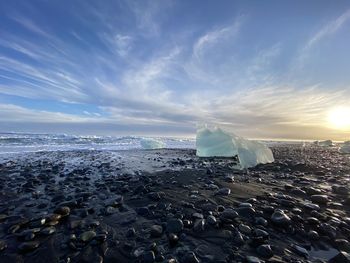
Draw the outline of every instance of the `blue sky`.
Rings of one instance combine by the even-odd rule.
[[[0,126],[2,131],[43,132],[57,132],[85,134],[133,134],[190,136],[195,134],[196,125],[206,123],[222,126],[240,135],[254,138],[317,139],[327,138],[340,139],[350,139],[350,130],[334,128],[327,119],[329,114],[335,107],[350,107],[350,1],[185,1],[131,1],[45,0],[19,1],[0,1]]]

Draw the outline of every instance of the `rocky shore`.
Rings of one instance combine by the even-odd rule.
[[[141,151],[129,155],[124,152],[124,159],[116,158],[114,153],[108,154],[96,151],[82,151],[51,153],[34,153],[20,157],[13,156],[0,162],[0,262],[147,262],[191,263],[205,262],[350,262],[350,198],[349,194],[350,156],[338,153],[336,149],[297,145],[280,145],[272,147],[276,161],[271,164],[262,165],[243,171],[233,169],[237,163],[235,159],[197,158],[194,150],[163,150]]]

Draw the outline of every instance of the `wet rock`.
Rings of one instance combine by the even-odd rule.
[[[133,228],[129,228],[126,233],[126,237],[132,237],[136,235],[136,230]]]
[[[162,236],[163,231],[163,227],[159,225],[153,225],[152,227],[151,225],[150,233],[152,237],[158,237]]]
[[[205,227],[205,220],[203,219],[197,219],[194,224],[193,229],[196,232],[200,232],[204,231]]]
[[[335,242],[337,248],[341,251],[350,252],[350,242],[348,240],[344,239],[336,239]]]
[[[255,209],[251,207],[238,207],[236,210],[240,217],[247,218],[251,218],[255,217],[256,213]]]
[[[310,230],[307,235],[309,236],[307,237],[311,240],[317,240],[319,239],[319,235],[317,231]]]
[[[80,236],[80,240],[84,242],[88,242],[92,240],[96,235],[96,232],[92,231],[85,231],[87,232],[83,232]]]
[[[283,226],[288,226],[291,222],[291,220],[289,216],[285,214],[282,210],[276,210],[271,217],[272,222],[276,224],[276,225]]]
[[[265,258],[269,258],[273,256],[274,254],[272,250],[270,245],[266,244],[262,245],[260,245],[256,250],[259,255]]]
[[[69,215],[71,210],[70,209],[68,206],[60,206],[62,207],[57,207],[59,208],[55,209],[54,213],[61,215],[63,217],[64,217]]]
[[[297,254],[306,258],[309,256],[309,255],[308,251],[304,248],[300,246],[296,245],[292,245],[291,248],[292,246],[293,251]]]
[[[40,244],[38,241],[32,241],[28,242],[24,242],[19,245],[18,248],[21,253],[27,253],[32,251],[38,248]]]
[[[332,189],[334,193],[341,195],[348,195],[349,193],[349,188],[345,186],[339,186],[336,185],[332,186]]]
[[[182,231],[184,226],[183,221],[180,219],[170,219],[167,223],[167,231],[170,233],[178,233]]]
[[[236,231],[235,236],[234,234],[234,238],[233,240],[235,244],[239,246],[244,244],[244,242],[245,244],[244,239],[242,235],[239,231]]]
[[[44,235],[50,235],[56,232],[56,228],[51,226],[52,227],[47,227],[42,229],[40,233]]]
[[[340,251],[335,257],[332,258],[327,262],[332,263],[350,263],[350,254],[344,251]]]
[[[215,192],[215,195],[227,196],[230,195],[231,191],[230,188],[222,188],[218,190]]]
[[[262,263],[262,262],[259,258],[252,256],[246,256],[246,262],[249,263]]]
[[[175,246],[178,242],[179,239],[177,235],[173,233],[170,233],[168,237],[169,242],[170,246]]]
[[[3,251],[7,246],[6,242],[4,240],[0,240],[0,251]]]
[[[216,225],[217,221],[215,217],[216,216],[210,215],[206,218],[208,219],[206,220],[209,225]]]
[[[239,226],[239,230],[244,234],[249,235],[251,232],[251,228],[248,226],[244,224],[240,224]]]
[[[312,202],[319,204],[328,204],[326,203],[330,200],[328,200],[328,196],[326,195],[313,195],[310,197]]]
[[[236,218],[237,218],[238,214],[235,210],[231,209],[226,209],[221,213],[220,218],[221,219],[225,221],[226,220],[232,220]]]

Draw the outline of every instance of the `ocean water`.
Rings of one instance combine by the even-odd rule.
[[[46,151],[96,150],[120,150],[143,149],[141,141],[146,139],[161,142],[165,145],[165,148],[173,148],[184,149],[186,148],[195,149],[195,139],[182,139],[176,138],[154,137],[128,136],[82,136],[62,134],[40,134],[18,133],[0,133],[0,154]]]

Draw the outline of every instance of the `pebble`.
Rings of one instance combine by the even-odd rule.
[[[170,219],[167,223],[167,231],[170,233],[178,233],[182,231],[184,226],[183,221],[180,219]]]
[[[312,202],[319,204],[327,204],[327,203],[329,200],[327,195],[313,195],[310,197]]]
[[[206,220],[208,224],[212,225],[216,225],[217,224],[217,220],[216,220],[215,216],[211,215],[209,215]]]
[[[159,225],[155,225],[151,226],[151,228],[150,233],[152,237],[161,237],[163,232],[163,227]]]
[[[7,246],[6,242],[4,240],[0,240],[0,251],[3,251]]]
[[[191,251],[189,252],[185,255],[183,259],[183,263],[198,263],[200,262],[198,258],[196,256],[194,252]]]
[[[69,215],[71,210],[70,209],[68,206],[61,206],[63,207],[59,207],[53,212],[60,215],[63,217],[64,217]]]
[[[265,258],[269,258],[273,256],[274,254],[272,250],[270,245],[266,244],[262,245],[260,245],[256,250],[259,255]]]
[[[196,232],[200,232],[204,231],[205,227],[205,220],[203,219],[197,219],[194,224],[193,229]]]
[[[231,191],[231,189],[229,188],[222,188],[218,190],[215,192],[215,195],[219,195],[226,196],[230,195]]]
[[[280,226],[289,225],[291,222],[291,220],[289,216],[285,214],[282,210],[276,210],[271,217],[272,222]]]

